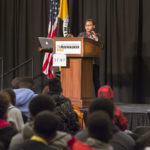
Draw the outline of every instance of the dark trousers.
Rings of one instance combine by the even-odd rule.
[[[93,79],[95,92],[96,97],[97,97],[97,93],[100,86],[99,72],[99,65],[95,64],[93,64]]]

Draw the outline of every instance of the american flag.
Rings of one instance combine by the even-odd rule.
[[[56,32],[58,21],[59,5],[58,0],[50,0],[50,12],[49,21],[48,34],[48,38],[53,38],[56,34]],[[51,53],[45,53],[44,56],[43,65],[42,72],[49,78],[53,78],[54,76],[53,67],[52,69],[53,61],[53,54]]]

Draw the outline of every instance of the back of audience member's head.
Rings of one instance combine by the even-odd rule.
[[[92,101],[89,107],[89,113],[94,113],[92,112],[100,111],[100,110],[105,112],[109,115],[110,119],[114,120],[113,119],[114,115],[114,105],[111,99],[103,98],[97,98],[97,99]]]
[[[56,93],[60,94],[62,91],[61,83],[59,79],[57,78],[51,78],[53,79],[49,79],[48,84],[50,94],[51,93]]]
[[[34,119],[34,118],[39,112],[47,110],[48,111],[54,111],[55,107],[55,105],[54,101],[51,97],[47,95],[41,95],[43,94],[39,95],[35,97],[30,101],[29,106],[29,111],[32,119]]]
[[[19,88],[24,88],[33,89],[33,79],[30,77],[22,77],[22,80],[21,78],[18,84]]]
[[[114,98],[114,94],[112,88],[108,85],[103,85],[105,86],[101,86],[98,91],[98,97],[101,98],[101,97],[108,98],[113,100]]]
[[[22,79],[22,77],[16,77],[12,80],[11,84],[13,89],[18,89],[19,87],[19,83]]]
[[[9,97],[10,97],[9,100],[12,105],[15,105],[16,101],[16,97],[15,92],[11,89],[4,89],[3,91],[7,93],[8,93]]]
[[[136,141],[135,148],[134,146],[134,150],[144,150],[145,148],[150,146],[150,131],[147,132],[139,137]]]
[[[43,138],[48,140],[52,140],[56,135],[57,127],[58,129],[59,120],[57,116],[57,115],[52,112],[48,111],[42,111],[44,112],[40,112],[35,118],[34,123],[34,127],[33,125],[35,133],[35,134]]]
[[[7,117],[7,113],[9,105],[9,100],[7,96],[4,92],[0,92],[0,119],[5,119],[6,121]]]
[[[110,119],[109,115],[103,111],[96,111],[89,115],[87,122],[87,125],[89,137],[91,137],[106,143],[111,139],[112,135],[112,131],[111,127],[112,125],[112,121]]]

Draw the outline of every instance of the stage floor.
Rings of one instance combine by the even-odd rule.
[[[150,104],[116,104],[122,111],[128,120],[128,129],[134,131],[137,126],[150,126]],[[87,115],[88,109],[82,109],[82,110],[85,114],[85,115],[87,119]]]
[[[150,112],[150,104],[117,104],[122,111],[122,112],[127,113],[133,113],[131,112],[138,113],[146,113]]]
[[[118,105],[126,117],[127,117],[128,121],[128,128],[133,131],[137,128],[135,127],[142,126],[150,126],[150,105],[148,104],[120,104]]]

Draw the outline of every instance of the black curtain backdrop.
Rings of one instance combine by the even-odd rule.
[[[134,103],[150,103],[150,61],[150,44],[149,40],[150,28],[150,1],[148,0],[83,0],[68,0],[69,6],[70,23],[71,27],[71,32],[75,37],[80,32],[84,30],[84,23],[86,19],[91,18],[95,20],[96,24],[96,31],[102,34],[104,38],[104,47],[100,61],[100,73],[101,85],[109,84],[113,87],[115,98],[115,102]],[[43,55],[37,52],[38,45],[37,36],[47,36],[49,8],[49,0],[0,0],[0,56],[4,56],[4,62],[5,72],[24,61],[34,56],[34,78],[36,82],[36,87],[40,89],[42,83],[41,72]],[[16,75],[31,75],[31,63],[16,73],[6,76],[4,82],[4,87],[9,87],[11,79]]]
[[[16,66],[33,57],[34,61],[34,79],[39,81],[34,83],[38,84],[35,86],[39,89],[41,85],[41,83],[38,78],[35,78],[41,74],[41,73],[43,54],[39,53],[38,51],[39,43],[37,37],[42,36],[47,36],[48,26],[49,9],[50,3],[49,5],[49,0],[0,0],[0,54],[4,59],[4,72],[6,72]],[[4,88],[9,87],[10,87],[10,83],[12,79],[16,76],[32,76],[32,63],[30,62],[15,72],[4,76]]]

